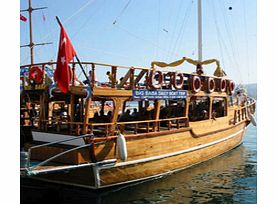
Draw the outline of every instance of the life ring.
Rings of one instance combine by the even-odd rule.
[[[226,79],[221,79],[220,82],[219,90],[220,92],[224,92],[226,90],[227,84]]]
[[[179,90],[183,88],[184,82],[184,77],[182,73],[173,73],[171,80],[171,83],[175,89]],[[177,80],[177,76],[179,76],[180,80],[178,81],[180,81],[178,84]]]
[[[230,79],[228,86],[230,93],[234,93],[235,85],[235,83],[231,80]]]
[[[149,86],[152,88],[156,89],[160,89],[162,87],[163,81],[163,75],[161,71],[155,71],[153,70],[150,72],[149,83],[150,81]],[[156,74],[158,74],[158,80],[155,79]]]
[[[191,87],[192,91],[196,93],[200,91],[201,89],[201,81],[200,77],[196,76],[192,76],[191,81]]]
[[[41,84],[43,81],[43,72],[39,67],[35,66],[36,67],[32,67],[29,72],[29,79],[30,81],[34,81],[36,85],[37,84]]]
[[[207,81],[207,91],[208,93],[212,93],[215,89],[215,80],[212,78],[208,78]]]

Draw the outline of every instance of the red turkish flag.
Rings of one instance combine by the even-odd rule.
[[[28,19],[24,16],[20,14],[20,20],[24,21],[25,23],[27,20]]]
[[[71,71],[69,66],[69,62],[73,59],[76,54],[76,53],[71,43],[69,38],[66,33],[64,27],[61,25],[60,39],[59,44],[57,63],[56,69],[54,74],[54,78],[57,83],[57,85],[59,88],[63,93],[67,93],[69,89],[69,85],[71,80]]]

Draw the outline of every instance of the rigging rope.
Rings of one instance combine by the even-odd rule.
[[[91,12],[91,13],[77,30],[72,36],[72,38],[73,40],[87,24],[87,23],[91,21],[95,15],[102,11],[103,7],[104,9],[104,4],[105,2],[106,4],[106,0],[104,2],[104,3],[99,6],[99,5],[92,11]]]
[[[216,12],[213,0],[212,3],[213,4],[211,4],[213,16],[214,21],[217,33],[217,39],[219,46],[220,53],[222,61],[223,67],[225,67],[226,70],[226,68],[224,64],[224,59],[223,50],[222,43],[225,43],[224,42],[221,37],[221,34],[218,24]],[[222,42],[220,41],[222,40]]]
[[[245,1],[243,0],[243,11],[244,27],[244,32],[245,42],[246,58],[247,75],[247,83],[249,83],[249,73],[250,75],[249,70],[249,56],[248,47],[247,28],[246,14],[246,10]]]
[[[116,24],[118,20],[122,15],[129,5],[131,1],[132,0],[129,0],[125,6],[123,8],[119,14],[115,19],[113,23],[114,24]]]
[[[161,4],[160,6],[161,2],[160,1],[162,0],[158,0],[158,17],[157,32],[157,44],[159,44],[159,39],[160,35],[159,37],[160,29],[160,10]],[[156,47],[155,58],[158,58],[159,49]]]
[[[219,40],[220,43],[220,39],[227,55],[227,58],[231,64],[231,60],[234,66],[234,70],[238,72],[237,76],[238,76],[240,84],[242,80],[242,76],[240,72],[239,67],[237,60],[236,56],[235,58],[235,53],[233,45],[234,45],[231,31],[229,27],[229,22],[225,15],[223,6],[220,3],[222,2],[219,2],[219,4],[222,8],[220,9],[222,13],[223,17],[222,19],[223,19],[225,25],[225,29],[227,33],[228,37],[228,40],[230,44],[229,48],[231,48],[231,55],[228,50],[229,50],[227,45],[225,43],[226,40],[223,40],[222,34],[221,33],[219,29],[217,27],[217,29]],[[216,12],[214,10],[213,12],[216,13]],[[216,14],[215,13],[215,18],[216,16]],[[232,58],[231,56],[232,54]]]
[[[187,26],[191,16],[192,8],[194,2],[192,1],[191,0],[191,4],[187,7],[184,18],[183,17],[181,28],[177,38],[175,42],[175,43],[174,47],[173,52],[177,52],[178,53],[181,46],[182,45],[183,45],[182,41],[183,41],[185,30],[189,27]]]
[[[97,0],[90,0],[88,1],[75,12],[72,15],[65,19],[63,23],[64,25],[68,23],[71,19],[82,11],[88,6],[95,1]],[[56,28],[52,28],[51,30],[47,32],[48,34],[40,40],[43,41],[45,40],[54,34],[57,29],[59,29],[57,26]],[[41,50],[43,46],[39,46],[41,47],[37,48],[36,53],[36,57],[37,55]],[[30,57],[30,54],[28,54],[28,58]],[[25,61],[27,60],[27,58],[25,59],[23,60]]]
[[[173,54],[176,56],[178,56],[178,54],[174,53],[173,53],[170,51],[162,47],[151,41],[138,36],[136,34],[132,33],[126,29],[121,26],[117,25],[119,24],[114,24],[114,26],[122,31],[123,31],[131,36],[132,36],[140,40],[146,41],[150,43],[154,46],[160,49],[166,53]]]
[[[239,58],[234,54],[236,53],[234,47],[235,43],[232,41],[234,41],[233,38],[233,33],[231,29],[230,30],[230,25],[227,17],[224,11],[225,11],[225,10],[222,4],[219,3],[219,4],[221,7],[221,9],[220,9],[223,15],[223,18],[226,31],[228,36],[228,40],[231,48],[232,59],[234,63],[235,67],[239,74],[240,80],[240,82],[242,82],[241,77],[242,76],[240,71],[239,64],[237,60]]]
[[[95,1],[97,0],[88,0],[90,1],[86,1],[88,2],[81,7],[69,17],[65,20],[63,24],[65,24],[75,16],[78,14],[88,6]]]
[[[182,0],[180,2],[180,5],[178,6],[178,10],[176,14],[176,19],[174,25],[172,37],[169,45],[169,50],[172,50],[173,52],[174,48],[173,43],[176,31],[177,25],[178,20],[179,22],[180,12],[183,6],[184,1]]]

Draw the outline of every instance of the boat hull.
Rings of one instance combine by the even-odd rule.
[[[127,139],[127,143],[128,155],[130,155],[127,161],[123,162],[118,159],[116,162],[114,160],[108,161],[103,164],[102,162],[78,165],[67,167],[43,170],[37,170],[32,178],[63,184],[95,189],[108,187],[151,179],[172,173],[192,166],[213,158],[226,152],[236,147],[242,143],[248,122],[242,122],[234,127],[219,131],[209,135],[200,137],[193,137],[190,131],[175,133],[166,136],[167,140],[163,143],[160,143],[159,147],[154,148],[153,139],[158,140],[158,137],[150,138],[146,137],[141,139],[140,141]],[[140,148],[140,154],[132,155],[132,151],[139,152],[137,145],[135,147],[133,143],[143,144],[144,148]],[[146,149],[150,150],[147,153]]]

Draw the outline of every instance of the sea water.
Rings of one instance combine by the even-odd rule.
[[[249,125],[242,145],[218,157],[203,163],[167,176],[157,179],[126,187],[119,189],[113,189],[109,191],[100,191],[96,193],[92,190],[83,189],[59,185],[47,184],[37,182],[30,184],[22,181],[21,190],[21,203],[37,203],[46,202],[67,204],[76,203],[80,204],[89,203],[109,204],[120,203],[140,204],[169,203],[233,203],[248,204],[256,203],[257,197],[257,157],[256,128],[251,125]]]

